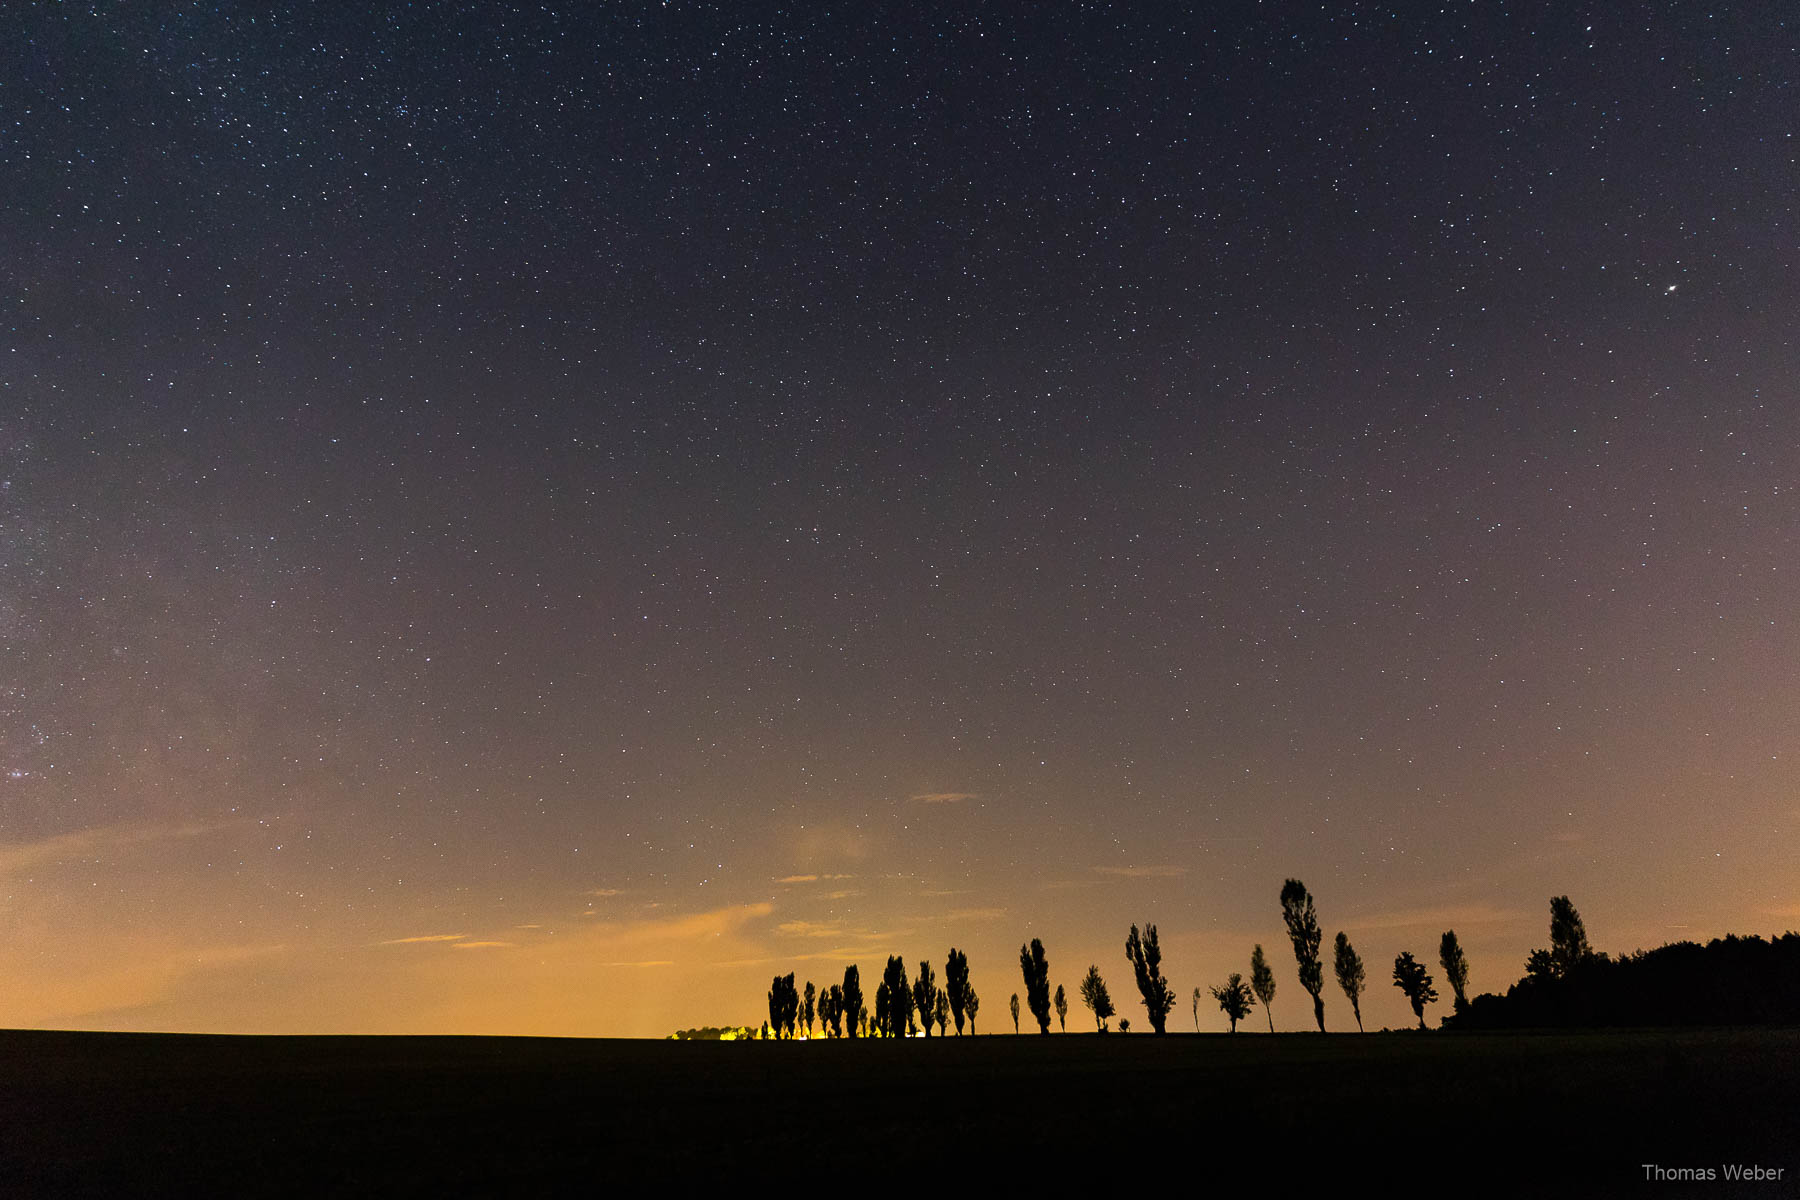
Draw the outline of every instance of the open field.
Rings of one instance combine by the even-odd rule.
[[[943,1185],[955,1161],[1010,1173],[1007,1189],[1048,1188],[1084,1175],[1123,1189],[1151,1161],[1166,1162],[1176,1187],[1207,1191],[1264,1180],[1271,1194],[1335,1195],[1359,1179],[1396,1192],[1422,1187],[1517,1195],[1638,1193],[1645,1163],[1685,1167],[1741,1162],[1785,1169],[1779,1183],[1702,1186],[1701,1195],[1800,1193],[1800,1029],[1531,1034],[1001,1036],[908,1042],[715,1043],[491,1038],[310,1038],[0,1032],[0,1194],[537,1194],[650,1179],[772,1177],[794,1190]],[[1035,1161],[1041,1176],[1010,1174]]]

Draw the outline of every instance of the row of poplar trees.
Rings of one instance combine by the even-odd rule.
[[[820,991],[809,981],[797,991],[794,974],[774,977],[769,994],[769,1030],[778,1038],[795,1038],[802,1023],[809,1038],[816,1018],[828,1037],[886,1036],[904,1037],[922,1028],[928,1038],[934,1023],[942,1037],[951,1021],[960,1036],[966,1020],[973,1035],[980,1001],[970,981],[966,954],[952,947],[944,969],[944,985],[939,988],[931,962],[920,961],[916,978],[909,982],[904,960],[890,956],[871,1011],[866,1011],[857,965],[847,967],[843,982]],[[1312,896],[1301,881],[1288,878],[1281,891],[1281,908],[1302,988],[1310,995],[1319,1031],[1325,1031],[1322,935]],[[1177,998],[1160,969],[1161,953],[1155,924],[1146,924],[1142,933],[1132,925],[1124,946],[1153,1031],[1162,1034]],[[1249,981],[1237,972],[1209,991],[1233,1030],[1260,1001],[1273,1031],[1271,1006],[1276,992],[1275,976],[1259,943],[1252,950]],[[1068,1003],[1061,985],[1051,994],[1043,943],[1034,938],[1019,950],[1027,1007],[1042,1033],[1049,1033],[1052,1010],[1065,1030]],[[1552,899],[1551,949],[1533,954],[1551,965],[1591,954],[1579,915],[1566,896]],[[1439,999],[1433,977],[1409,950],[1395,957],[1392,983],[1404,993],[1423,1029],[1425,1005]],[[1344,932],[1336,934],[1332,967],[1361,1031],[1360,999],[1366,988],[1366,967]],[[1467,1010],[1468,961],[1454,930],[1447,930],[1440,939],[1439,960],[1459,1013]],[[1102,1033],[1116,1010],[1097,965],[1091,965],[1078,990]],[[1017,1033],[1020,1019],[1020,995],[1013,993],[1009,1010]],[[1202,990],[1193,990],[1196,1029]]]

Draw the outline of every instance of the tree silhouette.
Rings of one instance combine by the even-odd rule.
[[[1440,944],[1440,961],[1447,983],[1452,987],[1454,996],[1453,1011],[1459,1014],[1467,1010],[1468,1004],[1466,993],[1469,969],[1466,956],[1453,929],[1442,933]]]
[[[1301,986],[1312,996],[1316,1021],[1321,1032],[1325,1031],[1322,995],[1322,969],[1319,952],[1322,935],[1314,909],[1313,899],[1301,881],[1289,878],[1284,884],[1281,895],[1284,920],[1296,959]]]
[[[815,986],[812,981],[808,980],[804,988],[801,1012],[805,1025],[807,1038],[811,1040],[815,1014],[815,1003],[816,993]]]
[[[1210,989],[1212,996],[1218,1001],[1220,1009],[1228,1016],[1230,1023],[1230,1032],[1234,1033],[1238,1021],[1246,1017],[1251,1010],[1253,998],[1252,990],[1239,973],[1231,973],[1227,983]]]
[[[1099,1032],[1106,1032],[1106,1021],[1114,1015],[1115,1011],[1106,986],[1098,970],[1097,965],[1091,965],[1078,990],[1082,1001],[1094,1014]]]
[[[949,1006],[947,992],[940,988],[936,994],[933,1011],[940,1037],[945,1036],[949,1015]]]
[[[1066,1032],[1066,1017],[1068,1009],[1068,1003],[1063,986],[1059,984],[1056,989],[1053,1000],[1053,1005],[1058,1018],[1060,1032]]]
[[[964,1018],[969,994],[969,974],[966,954],[952,947],[946,963],[944,991],[947,995],[951,1013],[959,1036],[963,1033]]]
[[[1015,1025],[1015,1034],[1019,1034],[1020,1006],[1018,993],[1013,993],[1011,997],[1010,1007],[1011,1015]]]
[[[1572,904],[1568,895],[1552,898],[1551,905],[1551,957],[1557,977],[1566,977],[1581,963],[1593,956],[1581,917]]]
[[[925,1037],[929,1037],[931,1025],[935,1017],[939,995],[930,961],[920,960],[918,974],[913,984],[913,1002],[924,1028]]]
[[[785,1037],[790,1039],[794,1036],[800,1001],[796,990],[794,973],[774,977],[768,996],[769,1024],[777,1039]]]
[[[1128,1018],[1121,1018],[1120,1029],[1121,1033],[1129,1033],[1130,1029],[1130,1022]]]
[[[1425,1005],[1438,999],[1433,982],[1424,965],[1416,962],[1410,952],[1404,952],[1395,959],[1393,984],[1402,990],[1411,1004],[1422,1030],[1427,1028],[1424,1021],[1423,1012]]]
[[[858,1036],[858,1031],[862,1024],[864,1012],[858,967],[852,963],[846,970],[841,992],[842,1005],[841,1012],[846,1023],[847,1035],[853,1039]]]
[[[906,976],[904,960],[898,956],[890,956],[884,975],[884,982],[887,986],[888,996],[886,1032],[894,1038],[904,1038],[911,1028],[914,1005],[914,998]]]
[[[1273,1033],[1271,1004],[1276,992],[1276,981],[1271,968],[1267,964],[1262,947],[1258,944],[1254,947],[1251,962],[1251,985],[1254,993],[1265,1009],[1265,1014],[1268,1020],[1270,1032]]]
[[[885,978],[877,986],[874,1001],[874,1037],[887,1037],[890,1032],[890,1016],[892,1009],[891,990]]]
[[[1051,1003],[1048,979],[1048,966],[1043,945],[1039,939],[1033,938],[1028,947],[1022,944],[1020,959],[1029,1009],[1039,1025],[1041,1034],[1047,1034],[1050,1019]]]
[[[1125,948],[1128,959],[1132,962],[1137,985],[1143,1000],[1153,1031],[1158,1034],[1164,1033],[1167,1016],[1175,1002],[1175,995],[1160,971],[1160,949],[1155,925],[1147,923],[1141,940],[1136,924],[1131,926]]]
[[[1196,985],[1192,994],[1192,1009],[1196,1032],[1199,1032],[1198,1017],[1198,1008],[1202,995],[1202,989]]]
[[[1360,1016],[1359,998],[1366,985],[1366,977],[1363,963],[1344,933],[1340,931],[1336,937],[1334,949],[1334,968],[1337,981],[1350,1000],[1359,1031],[1364,1031]]]
[[[842,1022],[844,1015],[844,1005],[843,992],[840,985],[833,984],[819,996],[819,1012],[821,1024],[830,1039],[843,1037]]]
[[[970,1036],[975,1036],[975,1022],[979,1007],[979,998],[973,987],[969,985],[966,989],[964,1008],[969,1021]]]

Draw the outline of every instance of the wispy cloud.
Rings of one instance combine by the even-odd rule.
[[[1181,876],[1186,873],[1186,868],[1172,865],[1148,865],[1144,866],[1097,866],[1091,869],[1104,876],[1120,878],[1169,878]]]
[[[193,839],[217,832],[247,825],[248,821],[235,820],[224,822],[168,824],[118,824],[92,828],[33,841],[0,845],[0,877],[44,866],[85,861],[100,862],[125,850],[151,843]]]
[[[842,935],[842,922],[817,922],[797,920],[780,923],[776,931],[786,936],[815,938],[826,937],[838,937]]]
[[[590,890],[582,894],[595,897],[604,898],[616,897],[623,894],[622,889],[614,888],[601,888]]]
[[[910,798],[914,802],[929,804],[944,804],[959,803],[966,800],[979,798],[977,793],[957,792],[934,792],[915,795]]]
[[[517,944],[510,941],[487,940],[479,941],[459,941],[452,944],[454,949],[490,948],[511,947]]]
[[[795,884],[815,882],[821,877],[816,874],[797,874],[788,876],[775,880],[779,884]]]
[[[946,919],[961,921],[979,921],[999,919],[1007,915],[1008,909],[1000,907],[987,907],[985,908],[968,908],[953,910],[946,915]]]
[[[379,945],[403,945],[414,944],[456,942],[464,939],[467,935],[459,933],[435,934],[411,936],[381,941]]]
[[[1507,909],[1485,904],[1469,904],[1376,912],[1371,914],[1350,916],[1343,924],[1353,930],[1386,929],[1421,927],[1443,930],[1455,927],[1528,921],[1534,918],[1518,909]]]

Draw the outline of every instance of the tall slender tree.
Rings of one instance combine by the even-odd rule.
[[[1175,995],[1160,971],[1161,954],[1155,925],[1147,923],[1141,939],[1136,924],[1131,926],[1125,948],[1128,959],[1132,962],[1137,984],[1153,1030],[1157,1034],[1164,1034],[1167,1016],[1175,1002]]]
[[[1115,1012],[1109,993],[1096,965],[1092,965],[1079,986],[1079,993],[1083,1002],[1094,1013],[1098,1032],[1106,1033],[1106,1022]]]
[[[912,991],[907,979],[904,959],[898,956],[890,956],[883,979],[888,991],[888,1003],[886,1032],[892,1037],[903,1038],[907,1036],[912,1020],[914,1001]]]
[[[819,1001],[821,1023],[828,1038],[841,1038],[843,1034],[842,1023],[845,1011],[842,986],[834,984],[823,992]]]
[[[1360,1031],[1364,1031],[1360,1016],[1359,996],[1365,990],[1366,978],[1364,966],[1344,932],[1340,931],[1336,936],[1334,948],[1334,969],[1337,980],[1350,1001]]]
[[[919,1016],[926,1037],[930,1037],[930,1027],[934,1019],[937,1006],[938,992],[932,967],[928,960],[920,960],[918,973],[913,983],[913,1002]]]
[[[1404,952],[1395,959],[1393,982],[1408,999],[1419,1022],[1420,1030],[1426,1029],[1423,1013],[1425,1004],[1439,999],[1431,977],[1423,964],[1416,962],[1410,952]]]
[[[1058,1019],[1060,1032],[1066,1032],[1066,1019],[1068,1008],[1068,1003],[1063,986],[1059,984],[1056,989],[1053,1000],[1053,1005]]]
[[[974,1036],[976,1031],[975,1023],[979,1008],[979,998],[974,988],[970,985],[966,988],[965,1005],[965,1012],[968,1018],[970,1035]]]
[[[962,1034],[969,990],[969,972],[966,954],[953,946],[949,952],[944,975],[946,993],[958,1035]]]
[[[1236,1023],[1247,1016],[1252,1006],[1252,991],[1250,985],[1246,984],[1240,974],[1232,972],[1226,984],[1211,988],[1211,994],[1218,1002],[1220,1008],[1228,1017],[1230,1024],[1229,1032],[1235,1033]]]
[[[1013,993],[1011,997],[1010,1007],[1011,1015],[1015,1025],[1015,1034],[1019,1034],[1020,1009],[1019,997],[1017,993]]]
[[[949,1016],[949,1006],[947,992],[943,989],[939,989],[936,994],[933,1012],[938,1029],[940,1038],[945,1035]]]
[[[1192,995],[1192,1009],[1196,1033],[1199,1031],[1198,1018],[1198,1009],[1200,1001],[1202,997],[1202,989],[1198,986],[1194,988]]]
[[[1320,960],[1321,929],[1317,920],[1312,897],[1300,880],[1290,878],[1283,884],[1281,899],[1284,919],[1296,959],[1301,986],[1312,996],[1316,1022],[1321,1033],[1325,1030],[1324,1019],[1322,967]]]
[[[891,1031],[890,1023],[892,1008],[891,989],[885,978],[878,983],[874,999],[873,1037],[880,1038],[889,1036]]]
[[[864,1017],[863,996],[861,991],[858,967],[853,964],[847,967],[841,989],[842,993],[842,1015],[846,1023],[847,1036],[852,1039],[856,1038]]]
[[[1453,989],[1453,1012],[1460,1014],[1468,1008],[1466,993],[1469,970],[1468,961],[1454,930],[1447,930],[1442,934],[1440,942],[1440,964],[1444,972],[1446,980]]]
[[[1047,1034],[1051,1009],[1051,1000],[1048,979],[1048,966],[1043,945],[1039,939],[1033,938],[1028,947],[1022,944],[1020,959],[1029,1008],[1038,1023],[1041,1034]]]
[[[1262,947],[1258,944],[1254,947],[1251,962],[1251,985],[1254,993],[1265,1009],[1265,1014],[1268,1020],[1270,1033],[1273,1033],[1272,1018],[1272,1001],[1276,993],[1276,981],[1271,968],[1268,965]]]
[[[807,1038],[811,1040],[815,1014],[816,989],[812,981],[808,980],[804,988],[801,1014],[804,1020]]]

